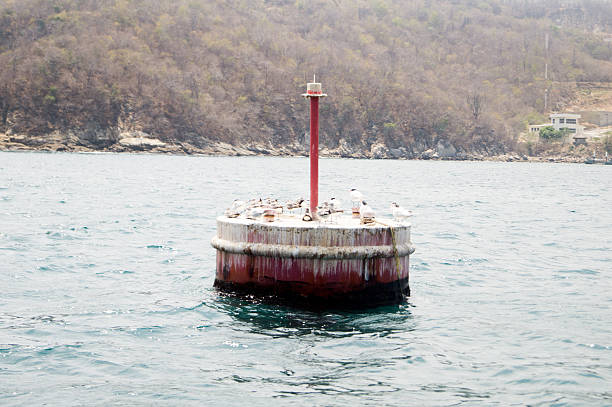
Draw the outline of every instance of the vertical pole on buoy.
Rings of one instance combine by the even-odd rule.
[[[310,208],[313,215],[316,213],[316,209],[318,205],[318,151],[319,147],[318,132],[318,117],[319,111],[318,107],[319,97],[310,97]]]
[[[316,83],[316,76],[315,76],[312,83],[307,83],[307,93],[301,95],[310,99],[310,185],[310,211],[315,217],[318,204],[318,164],[319,142],[319,137],[318,133],[319,127],[319,98],[327,96],[328,95],[322,93],[322,88],[321,83]]]

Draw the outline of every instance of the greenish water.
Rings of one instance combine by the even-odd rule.
[[[358,187],[381,218],[395,200],[414,211],[412,239],[418,251],[411,257],[411,297],[405,305],[354,312],[317,313],[222,295],[213,290],[215,253],[209,243],[215,232],[215,218],[235,198],[271,196],[287,199],[307,195],[308,161],[303,158],[241,158],[95,154],[0,153],[0,405],[459,405],[612,405],[612,288],[609,277],[612,265],[612,167],[561,164],[321,160],[321,196],[348,199],[348,188]]]

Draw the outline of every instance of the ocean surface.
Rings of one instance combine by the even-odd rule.
[[[273,196],[284,200],[308,195],[308,162],[306,158],[165,156],[121,154],[0,153],[0,406],[59,405],[190,405],[453,406],[457,405],[612,406],[612,167],[568,164],[403,161],[324,159],[320,162],[320,196],[349,200],[348,189],[358,187],[381,218],[389,216],[389,203],[393,200],[414,211],[412,237],[417,250],[411,258],[411,296],[405,304],[354,312],[313,312],[223,295],[214,290],[215,252],[209,243],[215,232],[215,219],[234,199]]]

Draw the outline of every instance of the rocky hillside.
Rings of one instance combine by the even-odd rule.
[[[332,1],[270,0],[159,0],[153,3],[142,0],[6,0],[0,3],[0,131],[4,147],[27,146],[34,148],[119,151],[139,149],[242,154],[276,153],[299,154],[307,142],[307,103],[299,96],[314,72],[330,96],[322,103],[321,141],[323,150],[336,155],[372,157],[417,157],[426,154],[459,156],[499,154],[514,149],[517,136],[529,120],[540,121],[545,112],[544,89],[550,88],[548,107],[564,107],[579,98],[577,82],[612,82],[612,3],[604,0],[494,0],[483,2],[468,0],[336,0]],[[548,81],[544,77],[544,66],[548,62]]]

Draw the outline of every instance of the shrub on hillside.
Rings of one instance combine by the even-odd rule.
[[[608,154],[612,154],[612,135],[607,135],[603,140],[604,149]]]
[[[540,129],[539,135],[541,139],[549,141],[554,141],[563,139],[569,132],[565,129],[563,130],[559,130],[553,129],[555,128],[551,126],[547,126]]]

